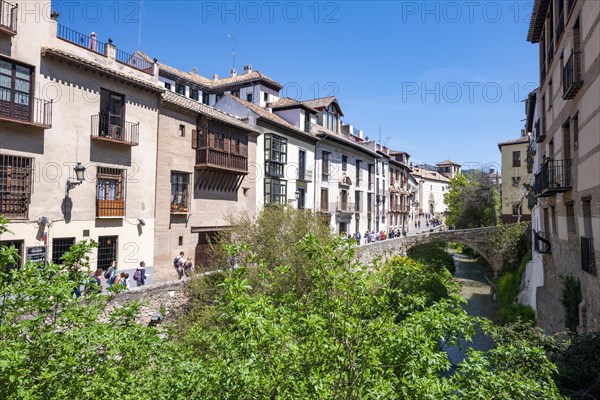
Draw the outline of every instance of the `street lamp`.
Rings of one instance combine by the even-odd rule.
[[[79,185],[84,181],[86,168],[79,162],[78,161],[74,169],[76,175],[76,179],[75,181],[68,179],[67,182],[67,193],[73,188]]]

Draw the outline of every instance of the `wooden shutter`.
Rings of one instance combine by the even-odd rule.
[[[192,148],[195,149],[198,147],[198,136],[197,131],[198,130],[194,129],[192,131]]]

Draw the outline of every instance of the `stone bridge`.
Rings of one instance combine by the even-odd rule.
[[[457,242],[469,247],[481,255],[490,265],[493,269],[495,277],[499,274],[504,264],[504,260],[494,247],[494,238],[505,229],[506,225],[496,226],[481,228],[454,230],[435,230],[432,232],[422,233],[398,238],[390,239],[362,245],[356,247],[356,257],[364,263],[369,264],[375,259],[379,257],[383,260],[399,255],[406,255],[409,249],[418,245],[427,243],[437,240],[448,242]]]

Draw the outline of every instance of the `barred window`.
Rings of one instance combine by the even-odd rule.
[[[276,135],[265,135],[265,167],[267,176],[276,177],[283,177],[285,164],[287,163],[287,139]]]
[[[126,170],[117,168],[97,167],[97,217],[125,217]]]
[[[31,200],[31,196],[33,184],[33,168],[34,160],[33,158],[0,154],[0,213],[9,218],[27,218],[29,205]]]
[[[52,262],[55,264],[62,264],[62,259],[63,254],[69,250],[71,246],[75,244],[75,238],[55,238],[52,242]]]
[[[171,172],[171,213],[188,213],[190,201],[189,191],[190,173],[175,172]]]

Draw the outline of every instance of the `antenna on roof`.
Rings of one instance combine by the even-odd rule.
[[[234,33],[227,33],[226,36],[231,40],[232,44],[232,68],[235,69],[235,53],[236,55],[235,48],[235,37]]]
[[[143,11],[143,0],[140,0],[139,16],[138,35],[138,49],[141,49],[141,37],[142,31]]]

